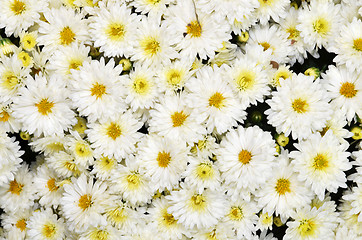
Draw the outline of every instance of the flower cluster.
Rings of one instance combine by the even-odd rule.
[[[280,0],[6,0],[0,0],[0,27],[3,38],[0,42],[0,198],[1,224],[0,239],[62,240],[177,239],[276,239],[279,227],[285,225],[283,239],[362,239],[362,135],[362,2],[353,0],[320,0],[302,1]],[[295,67],[318,58],[323,50],[334,58],[321,70],[313,66],[302,72]],[[24,158],[24,146],[36,154],[33,160]]]

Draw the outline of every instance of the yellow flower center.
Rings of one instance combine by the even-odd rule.
[[[2,84],[5,88],[9,90],[13,90],[17,85],[20,81],[13,72],[7,71],[2,76]]]
[[[148,38],[143,39],[140,43],[141,46],[144,51],[147,55],[151,55],[152,56],[154,55],[161,50],[160,44],[155,38],[151,37],[146,37]]]
[[[125,31],[125,26],[123,24],[117,23],[111,23],[108,27],[106,34],[108,35],[111,40],[116,41],[122,40],[124,39]]]
[[[292,103],[292,107],[294,111],[300,114],[300,113],[304,113],[308,111],[308,107],[309,107],[308,103],[304,100],[300,99],[302,98],[299,98],[295,99]]]
[[[78,205],[82,210],[83,211],[84,211],[89,208],[92,204],[92,199],[90,195],[86,194],[84,195],[83,195],[79,198],[79,202]]]
[[[69,26],[65,26],[67,27],[64,27],[62,31],[60,33],[60,43],[63,45],[68,45],[72,43],[75,39],[75,33],[71,30]]]
[[[270,45],[268,42],[262,42],[258,44],[262,46],[264,51],[268,50],[271,46]]]
[[[214,176],[214,171],[211,165],[212,164],[202,163],[198,165],[196,169],[197,176],[202,179],[205,180],[212,178],[213,174]]]
[[[83,62],[82,60],[78,59],[73,59],[69,62],[69,66],[68,69],[70,70],[72,69],[79,70],[79,67],[82,66]],[[70,74],[70,71],[69,72]]]
[[[148,93],[150,89],[150,84],[145,77],[136,77],[134,81],[132,86],[134,90],[137,94],[144,95]]]
[[[192,196],[190,200],[190,205],[192,209],[197,211],[200,212],[204,210],[205,210],[206,206],[206,200],[203,195],[197,194],[196,194]]]
[[[209,101],[209,106],[212,106],[219,109],[225,106],[224,102],[225,98],[221,93],[217,92],[215,93],[209,98],[208,103]]]
[[[47,186],[48,190],[52,192],[58,190],[59,187],[56,185],[56,182],[54,178],[52,178],[47,181]]]
[[[159,168],[160,167],[166,168],[169,164],[171,160],[171,156],[170,153],[162,151],[163,152],[159,152],[156,160],[157,160]]]
[[[287,192],[291,192],[290,187],[290,181],[288,179],[280,178],[279,180],[278,178],[275,188],[276,192],[280,195],[284,195]]]
[[[155,5],[161,2],[161,0],[146,0],[148,4],[149,3],[151,5]]]
[[[115,159],[106,157],[102,157],[99,161],[102,169],[108,171],[112,169],[115,165]]]
[[[328,158],[323,154],[317,154],[315,158],[314,156],[313,163],[313,168],[316,170],[322,170],[326,169],[329,165]]]
[[[243,150],[239,152],[238,156],[238,160],[243,164],[244,164],[244,165],[249,163],[252,158],[252,156],[251,152],[248,151],[243,149]]]
[[[340,94],[347,98],[352,98],[356,96],[357,92],[357,89],[356,91],[354,83],[346,82],[342,84],[340,88]]]
[[[129,188],[135,190],[133,189],[138,189],[140,185],[140,179],[139,174],[135,173],[132,174],[127,176],[127,181],[129,184],[128,186]]]
[[[108,212],[107,211],[108,220],[109,218],[111,222],[116,223],[122,223],[126,221],[127,219],[127,215],[125,215],[125,210],[122,208],[117,208],[112,210]]]
[[[26,9],[26,6],[24,2],[17,0],[15,0],[11,5],[11,9],[14,13],[15,15],[19,15],[23,13]]]
[[[330,30],[330,26],[329,22],[326,19],[322,18],[318,18],[320,19],[315,20],[312,25],[313,25],[313,30],[319,34],[319,35],[323,35],[323,36],[327,34]]]
[[[173,127],[177,127],[182,126],[186,119],[187,119],[188,115],[184,114],[183,111],[179,111],[181,112],[175,112],[171,115],[172,123],[173,123]]]
[[[108,126],[107,131],[107,135],[114,140],[115,140],[120,136],[121,136],[122,131],[121,130],[120,126],[117,124],[113,122]]]
[[[22,231],[24,231],[26,228],[26,220],[24,219],[19,220],[17,221],[15,226]]]
[[[43,226],[42,231],[42,235],[46,237],[47,238],[52,238],[56,233],[56,226],[53,224],[47,224]]]
[[[359,39],[354,39],[353,44],[353,48],[356,50],[361,52],[362,50],[362,38],[357,38]]]
[[[312,236],[314,233],[316,229],[317,225],[310,219],[304,219],[302,220],[301,220],[299,225],[297,229],[298,229],[299,234],[304,238],[305,237]]]
[[[89,146],[89,145],[86,144],[82,142],[77,142],[75,148],[75,152],[77,156],[82,157],[87,157],[91,155],[91,150]]]
[[[83,134],[84,132],[87,128],[86,123],[87,123],[85,119],[81,117],[76,117],[77,119],[77,124],[74,125],[73,128],[75,130],[80,134]]]
[[[24,185],[23,184],[19,184],[16,180],[14,180],[10,182],[9,190],[8,191],[13,194],[20,195],[20,194],[22,190]]]
[[[268,213],[261,213],[260,218],[261,218],[261,222],[265,225],[271,225],[273,222],[273,217],[268,215]]]
[[[31,50],[36,44],[37,43],[36,40],[35,36],[32,35],[34,34],[25,34],[21,40],[22,45],[25,50]]]
[[[19,58],[22,62],[23,66],[25,66],[26,67],[30,65],[32,59],[29,54],[23,51],[19,53],[18,56],[18,60]]]
[[[96,83],[91,86],[93,86],[90,91],[91,91],[91,96],[96,96],[96,99],[101,98],[105,93],[106,95],[106,86],[102,84],[99,84],[97,81]]]
[[[235,221],[239,221],[244,218],[243,212],[241,207],[233,206],[235,207],[232,207],[228,215],[231,220]]]
[[[199,37],[201,36],[201,32],[202,30],[201,26],[199,22],[195,20],[195,21],[190,22],[192,23],[187,24],[186,29],[186,33],[190,35],[192,36],[190,37]]]
[[[43,115],[47,115],[52,112],[52,107],[53,109],[54,104],[53,102],[49,102],[48,99],[49,98],[44,98],[38,103],[34,105],[38,108],[38,112],[42,114]]]
[[[181,71],[175,69],[171,69],[171,70],[167,72],[166,77],[168,83],[172,85],[176,85],[180,83],[182,79],[181,75]]]
[[[166,208],[165,210],[164,208],[162,216],[162,221],[165,226],[170,226],[176,224],[177,220],[176,221],[173,215],[168,213]]]
[[[250,89],[254,86],[255,80],[255,73],[251,71],[247,70],[245,70],[241,72],[236,79],[237,88],[241,91],[246,91],[244,90]]]
[[[259,0],[260,5],[264,6],[268,6],[273,5],[271,4],[275,1],[273,0]]]
[[[90,239],[93,240],[108,240],[109,238],[109,232],[105,231],[106,230],[97,229],[95,230],[93,230],[90,235]]]
[[[59,142],[54,142],[49,144],[48,143],[47,148],[55,152],[59,152],[60,151],[65,150],[63,143]]]
[[[4,110],[1,112],[0,113],[0,121],[3,122],[7,122],[9,120],[10,116],[10,114]]]
[[[286,28],[286,32],[289,34],[288,39],[295,40],[297,40],[298,39],[300,35],[300,31],[298,31],[295,27],[291,27],[287,29]]]

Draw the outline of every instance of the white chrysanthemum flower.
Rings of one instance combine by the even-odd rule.
[[[68,135],[61,136],[53,135],[55,136],[39,137],[34,137],[30,139],[29,145],[32,149],[34,152],[38,152],[43,153],[46,157],[51,155],[60,151],[65,151],[66,142],[68,141]]]
[[[136,159],[139,159],[140,167],[144,169],[145,175],[149,177],[152,182],[152,188],[154,191],[159,190],[161,193],[165,188],[170,190],[178,185],[182,172],[186,169],[187,161],[187,154],[188,150],[184,142],[180,141],[177,137],[173,138],[160,137],[160,136],[153,134],[143,138],[142,142],[138,144],[139,154]]]
[[[336,193],[339,187],[347,188],[346,182],[347,180],[344,171],[348,170],[352,167],[347,158],[351,155],[347,151],[348,145],[340,143],[337,137],[334,136],[330,129],[323,137],[318,133],[310,135],[309,140],[301,141],[294,146],[299,150],[290,153],[290,157],[293,158],[292,165],[293,163],[293,170],[298,173],[298,179],[305,182],[306,186],[309,186],[316,193],[321,201],[325,195],[325,190]]]
[[[245,55],[240,58],[236,59],[232,66],[226,69],[229,77],[229,82],[237,96],[240,101],[240,105],[246,108],[250,106],[250,104],[256,105],[257,101],[262,103],[264,100],[264,96],[269,94],[268,80],[267,73],[264,71],[262,66],[253,61],[249,59]]]
[[[293,73],[293,70],[290,69],[290,66],[283,64],[284,65],[279,65],[278,69],[272,69],[274,70],[272,78],[269,77],[269,84],[270,84],[274,87],[280,86],[280,82],[283,81],[288,78],[291,78]]]
[[[120,76],[123,67],[120,65],[115,66],[114,60],[112,58],[107,64],[102,57],[100,61],[92,60],[90,63],[84,62],[82,67],[77,71],[72,70],[72,79],[70,83],[71,94],[70,97],[74,106],[76,107],[80,115],[87,116],[90,122],[94,122],[103,118],[108,118],[118,113],[122,113],[126,108],[123,98],[124,96],[124,91]]]
[[[7,36],[14,34],[15,37],[18,37],[22,30],[26,30],[36,22],[40,19],[40,14],[43,10],[47,8],[48,1],[42,0],[1,0],[0,3],[1,6],[0,11],[0,28],[5,28],[5,32]]]
[[[358,216],[358,222],[362,222],[362,183],[358,182],[357,181],[357,186],[352,188],[350,192],[345,193],[342,197],[343,200],[350,202],[351,209],[349,210],[349,214]]]
[[[168,7],[170,4],[175,2],[175,0],[136,0],[130,2],[130,5],[135,7],[135,11],[146,15],[147,13],[148,18],[154,19],[154,20],[158,25],[161,21],[163,16],[167,13],[168,9]]]
[[[291,217],[295,220],[287,222],[288,227],[285,234],[283,239],[290,240],[297,240],[312,239],[325,240],[334,239],[334,229],[338,226],[334,218],[330,219],[328,212],[324,211],[317,210],[316,208],[304,207],[291,215]]]
[[[259,20],[260,18],[260,23],[264,25],[272,18],[277,23],[287,15],[287,8],[290,4],[290,0],[259,0],[260,5],[257,9],[257,16]]]
[[[20,158],[23,154],[25,152],[20,150],[19,142],[15,141],[15,137],[11,138],[7,136],[6,132],[1,129],[0,130],[0,160],[1,158],[0,167],[0,186],[3,184],[8,182],[14,180],[14,176],[15,172],[19,169],[20,165],[20,164],[23,160]]]
[[[135,150],[135,145],[143,134],[136,132],[142,127],[142,123],[129,111],[122,114],[117,114],[113,116],[106,120],[101,120],[97,122],[89,124],[89,128],[85,132],[87,133],[89,142],[90,142],[95,154],[102,155],[110,157],[114,157],[117,159],[124,158]]]
[[[267,183],[255,193],[258,202],[258,206],[263,209],[263,213],[268,213],[269,216],[275,214],[280,216],[282,222],[285,222],[291,216],[292,212],[305,206],[310,202],[313,195],[309,188],[305,187],[304,182],[298,181],[296,172],[294,173],[288,157],[288,152],[283,152],[277,159],[278,164],[272,169],[273,175],[265,182]]]
[[[50,168],[45,164],[44,164],[37,168],[37,172],[33,180],[34,182],[34,187],[38,197],[40,197],[39,202],[41,206],[48,207],[54,206],[55,209],[60,204],[60,200],[62,196],[63,190],[61,183],[62,179],[57,176],[56,172]]]
[[[273,215],[270,215],[267,213],[260,212],[258,221],[256,225],[257,229],[261,230],[263,233],[266,230],[272,230],[273,224]]]
[[[121,236],[121,232],[120,232],[112,226],[109,224],[102,226],[93,226],[89,227],[86,231],[82,232],[79,237],[79,240],[117,240],[122,238]]]
[[[166,65],[170,63],[172,59],[176,59],[178,57],[178,53],[176,51],[171,45],[170,37],[166,31],[166,27],[163,25],[160,27],[158,23],[154,19],[150,18],[143,18],[140,24],[136,34],[136,38],[133,43],[134,45],[134,51],[131,58],[132,61],[137,61],[143,64],[148,65],[152,67],[158,67],[161,65]]]
[[[216,143],[216,138],[209,134],[202,137],[204,138],[201,140],[200,140],[191,147],[190,151],[195,157],[208,158],[208,157],[212,158],[213,155],[216,155],[216,150],[220,144]]]
[[[148,65],[140,64],[136,64],[133,70],[128,74],[121,77],[122,81],[125,86],[126,90],[126,95],[125,102],[130,105],[133,111],[140,109],[149,109],[153,107],[159,96],[158,79],[155,78],[155,73]]]
[[[188,157],[188,164],[186,170],[181,174],[185,178],[184,182],[189,186],[196,189],[198,192],[202,193],[205,188],[212,190],[210,191],[215,191],[219,190],[221,181],[220,173],[218,167],[212,161],[207,158],[199,157]]]
[[[72,136],[73,137],[69,137],[69,139],[67,143],[67,149],[75,158],[75,162],[83,167],[87,168],[89,165],[93,165],[94,161],[94,156],[93,151],[90,145],[87,141],[82,139],[78,133],[78,132],[74,131],[70,131]]]
[[[262,46],[264,51],[271,49],[271,59],[279,64],[285,63],[289,61],[289,55],[291,55],[293,51],[290,41],[288,39],[288,34],[282,30],[279,26],[275,24],[271,25],[267,24],[268,25],[258,25],[249,32],[250,37],[246,45],[258,45]]]
[[[280,82],[281,87],[277,87],[277,91],[272,92],[272,99],[266,100],[270,107],[271,108],[265,111],[267,115],[268,123],[275,127],[278,133],[283,132],[287,136],[292,135],[293,139],[304,139],[311,135],[314,132],[322,130],[326,123],[330,118],[332,111],[328,103],[329,99],[327,94],[320,83],[318,79],[314,81],[314,77],[301,74],[293,74],[292,78]]]
[[[331,103],[336,109],[341,109],[346,118],[349,123],[355,118],[355,113],[362,118],[362,73],[360,74],[344,66],[336,67],[331,65],[328,70],[325,74],[322,74],[323,81],[321,82],[332,100]]]
[[[21,124],[18,120],[18,119],[13,116],[13,104],[11,99],[7,100],[9,101],[4,102],[0,102],[0,128],[1,128],[6,132],[12,132],[10,133],[18,132],[21,128]]]
[[[105,211],[105,207],[109,205],[113,198],[108,193],[106,184],[98,180],[94,182],[94,178],[89,178],[82,174],[78,179],[72,178],[72,184],[64,184],[64,192],[61,200],[61,204],[64,216],[68,221],[68,226],[70,230],[81,231],[86,231],[90,226],[106,225],[106,218],[103,214]]]
[[[270,133],[269,132],[265,132],[257,126],[246,128],[240,126],[236,129],[232,130],[225,135],[220,144],[217,156],[217,164],[222,174],[222,178],[225,182],[225,184],[235,184],[235,191],[239,193],[241,189],[249,191],[254,191],[269,178],[273,174],[270,170],[274,163],[276,150],[275,149],[275,143]],[[233,197],[239,197],[233,194]],[[262,171],[263,175],[259,175]]]
[[[5,56],[1,58],[0,65],[0,100],[3,102],[14,99],[13,98],[17,95],[19,90],[24,86],[27,78],[31,76],[29,75],[30,69],[28,68],[24,68],[21,61],[17,57],[14,53],[14,55],[10,57]]]
[[[100,47],[100,51],[105,53],[103,54],[108,57],[125,55],[123,56],[129,57],[133,52],[132,44],[135,39],[136,30],[138,26],[139,17],[135,14],[131,13],[131,9],[124,3],[121,4],[110,1],[109,0],[107,5],[102,1],[98,3],[99,8],[93,10],[96,12],[89,19],[90,34],[94,43],[94,47]]]
[[[328,50],[331,45],[333,39],[337,34],[339,30],[340,25],[340,21],[339,12],[340,6],[335,4],[331,1],[311,1],[310,4],[303,3],[303,9],[299,12],[298,19],[299,24],[296,27],[304,41],[307,44],[312,48],[320,48],[324,47]]]
[[[186,95],[181,94],[177,95],[166,96],[161,99],[160,103],[155,105],[155,107],[150,111],[149,130],[150,133],[156,133],[161,136],[179,139],[187,143],[192,143],[201,140],[206,133],[206,130],[203,124],[203,120],[198,117],[197,112],[193,109],[187,106],[185,99]]]
[[[259,211],[255,201],[251,200],[252,201],[246,201],[242,199],[232,201],[228,202],[227,207],[227,211],[221,222],[225,228],[226,228],[230,231],[236,231],[236,239],[251,239],[252,235],[256,233],[257,229],[256,224],[258,220],[257,212]]]
[[[214,19],[218,19],[202,12],[192,0],[178,2],[178,4],[169,8],[169,15],[165,19],[164,24],[166,24],[166,30],[172,40],[171,44],[176,44],[176,49],[181,51],[181,58],[184,58],[193,61],[197,55],[202,59],[213,58],[216,50],[222,48],[222,42],[227,41],[231,38],[229,25],[222,18],[217,23]]]
[[[28,229],[28,221],[33,212],[33,208],[28,208],[23,210],[12,212],[7,213],[9,214],[3,213],[1,216],[2,225],[7,232],[7,240],[24,240],[27,235]]]
[[[331,51],[338,55],[333,60],[339,65],[346,64],[347,68],[352,72],[354,69],[357,73],[361,73],[362,63],[362,24],[361,19],[354,18],[352,22],[342,26],[339,34],[335,39],[336,44],[331,47]]]
[[[66,228],[63,218],[58,218],[58,214],[54,214],[51,208],[44,209],[46,210],[35,211],[29,219],[27,226],[29,229],[27,233],[30,238],[36,240],[56,240],[63,239],[66,235]]]
[[[5,212],[13,212],[26,209],[34,205],[35,193],[33,185],[33,173],[29,170],[27,165],[23,164],[18,170],[13,180],[5,184],[0,185],[0,204],[1,208],[5,210]]]
[[[64,178],[68,178],[72,176],[78,176],[83,172],[85,171],[85,168],[75,162],[75,160],[74,156],[63,151],[60,151],[53,154],[46,158],[46,163],[47,161],[48,166],[54,170],[58,176],[60,176]]]
[[[27,81],[26,87],[19,89],[19,95],[14,99],[13,112],[14,116],[20,120],[23,125],[22,129],[26,131],[30,134],[37,136],[44,134],[44,136],[57,135],[63,135],[70,127],[76,123],[75,113],[70,108],[70,102],[68,98],[68,90],[64,88],[64,84],[57,78],[53,75],[49,80],[44,76],[36,75],[34,79],[30,77]]]
[[[245,118],[246,113],[239,105],[236,97],[228,83],[224,81],[224,70],[216,67],[212,68],[207,66],[202,68],[196,73],[197,77],[192,79],[186,84],[186,88],[191,92],[188,96],[187,103],[192,109],[193,107],[195,111],[199,116],[199,118],[205,120],[207,131],[211,134],[215,129],[217,133],[222,134],[232,127],[237,125],[239,121],[242,123]]]
[[[169,201],[162,197],[153,201],[152,204],[153,206],[146,211],[150,214],[150,224],[158,233],[162,239],[168,240],[183,239],[183,234],[188,233],[184,226],[177,221],[172,214],[168,213],[167,209],[171,206]]]
[[[53,8],[48,10],[44,12],[44,17],[46,21],[39,21],[39,35],[37,40],[39,44],[45,46],[41,51],[51,53],[55,50],[60,46],[67,46],[73,43],[85,43],[88,39],[88,29],[86,21],[81,13],[77,13],[73,10],[65,7],[58,8]]]
[[[78,45],[74,43],[68,46],[59,46],[58,50],[56,50],[50,58],[49,61],[48,69],[54,71],[54,73],[59,74],[65,78],[66,80],[71,77],[71,69],[78,70],[83,64],[83,62],[90,62],[92,58],[88,56],[90,48],[83,45]],[[65,82],[68,83],[68,81]]]
[[[176,220],[187,228],[191,230],[195,230],[212,227],[225,215],[226,211],[226,200],[225,195],[207,189],[201,193],[192,188],[188,188],[185,184],[181,183],[181,189],[179,190],[171,191],[171,195],[165,197],[169,202],[171,206],[168,208],[167,212],[173,215]]]
[[[90,173],[95,175],[97,179],[104,180],[106,180],[110,178],[112,174],[113,170],[115,170],[117,166],[117,160],[114,158],[110,158],[106,156],[99,156],[101,157],[96,157],[96,159],[94,162],[93,168],[91,172]]]
[[[151,179],[145,175],[145,171],[140,166],[139,162],[135,159],[126,159],[126,166],[120,165],[116,169],[110,179],[113,185],[113,189],[118,192],[116,193],[121,195],[126,202],[134,206],[137,205],[142,205],[150,201],[154,192]]]

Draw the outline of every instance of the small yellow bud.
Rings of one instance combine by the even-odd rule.
[[[276,147],[276,152],[275,156],[277,156],[281,153],[281,149],[279,145],[277,143],[276,145],[275,149]]]
[[[249,37],[249,36],[248,32],[244,31],[243,33],[242,31],[240,35],[238,35],[237,40],[239,43],[246,43],[248,41]]]
[[[21,131],[20,134],[21,139],[25,140],[29,140],[31,137],[29,133]]]
[[[278,227],[280,227],[284,225],[281,220],[279,216],[277,216],[273,218],[273,223]]]
[[[132,64],[130,60],[125,58],[124,58],[119,61],[119,65],[122,65],[123,69],[123,71],[126,71],[127,72],[131,70],[132,66]]]
[[[283,147],[285,147],[289,142],[289,137],[287,137],[282,133],[278,135],[276,139],[278,144]]]
[[[303,73],[308,76],[313,76],[315,80],[316,79],[319,77],[320,77],[320,70],[318,68],[313,67],[309,68]]]
[[[359,140],[362,139],[362,128],[358,126],[354,126],[351,130],[351,131],[354,135],[351,137],[355,140]]]
[[[0,40],[0,47],[4,55],[10,55],[14,53],[14,51],[15,45],[9,40],[11,39],[5,38]]]
[[[80,117],[76,117],[78,121],[77,124],[76,123],[73,127],[73,130],[77,131],[80,134],[84,134],[84,132],[87,128],[86,124],[86,120],[84,118]]]

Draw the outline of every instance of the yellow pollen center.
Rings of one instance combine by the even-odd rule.
[[[93,86],[90,91],[91,91],[91,96],[96,96],[96,99],[101,98],[105,93],[106,95],[106,86],[102,84],[99,84],[97,81],[96,83],[91,86]]]
[[[52,224],[47,224],[43,226],[42,230],[42,234],[47,238],[51,238],[55,235],[56,231],[56,226]]]
[[[154,55],[158,52],[160,51],[161,47],[160,48],[160,44],[155,38],[151,37],[149,37],[141,41],[141,44],[140,44],[146,54],[149,55],[153,56]]]
[[[71,30],[69,26],[65,26],[67,27],[64,27],[62,31],[60,33],[60,43],[63,45],[68,45],[72,43],[75,39],[75,33]]]
[[[209,106],[212,106],[219,109],[225,106],[224,102],[225,98],[221,93],[217,92],[211,96],[208,101],[209,102]]]
[[[79,70],[79,67],[82,66],[83,61],[82,63],[82,61],[77,59],[74,59],[70,61],[68,69],[70,70],[71,69]],[[69,72],[70,74],[70,71]]]
[[[269,6],[275,1],[273,0],[259,0],[259,3],[263,6]]]
[[[273,222],[273,217],[268,215],[268,213],[261,213],[260,217],[263,224],[266,225],[271,225]]]
[[[244,90],[250,89],[254,86],[255,80],[255,73],[247,70],[246,71],[242,71],[236,79],[237,88],[241,91],[246,91]]]
[[[292,103],[292,107],[294,111],[300,114],[300,113],[304,113],[307,112],[309,106],[307,102],[306,101],[301,99],[302,98],[297,98],[299,99],[295,99]]]
[[[122,223],[126,221],[127,220],[127,216],[123,213],[126,211],[122,208],[117,208],[112,210],[108,212],[107,213],[108,219],[109,219],[114,223]]]
[[[192,36],[190,37],[200,37],[201,35],[201,30],[202,32],[201,26],[198,21],[192,21],[191,23],[187,24],[186,29],[186,33],[190,35]]]
[[[48,190],[52,192],[58,190],[59,187],[56,185],[56,182],[54,178],[51,179],[47,181],[47,186]]]
[[[160,167],[166,168],[169,164],[171,160],[171,156],[170,153],[162,151],[163,152],[159,152],[156,160],[157,160],[159,168]]]
[[[172,85],[176,85],[180,83],[182,79],[181,76],[181,72],[177,70],[174,69],[170,70],[167,74],[167,82]]]
[[[359,39],[354,39],[353,44],[353,48],[358,51],[361,52],[362,50],[362,38],[357,38]]]
[[[347,98],[352,98],[356,96],[357,92],[357,89],[356,91],[354,83],[346,82],[342,84],[340,88],[340,94]]]
[[[24,231],[26,228],[26,220],[24,219],[19,220],[17,221],[15,226],[22,231]]]
[[[275,188],[276,192],[280,195],[284,195],[287,192],[291,192],[290,187],[290,181],[288,179],[280,178],[279,180],[278,178]]]
[[[264,51],[268,50],[270,48],[270,44],[266,42],[263,42],[258,44],[262,46]]]
[[[100,161],[101,168],[104,170],[108,171],[112,169],[113,169],[113,168],[115,164],[115,160],[111,158],[106,157],[102,157],[99,161]]]
[[[119,40],[123,40],[124,39],[125,31],[125,26],[123,24],[117,23],[114,23],[110,24],[106,33],[109,37],[111,40],[115,40],[115,41]]]
[[[13,90],[17,85],[20,81],[15,75],[14,73],[9,71],[10,72],[5,72],[2,76],[2,84],[5,88],[9,90]]]
[[[1,111],[3,112],[0,112],[0,122],[7,122],[9,120],[10,116],[11,115],[7,112],[5,111]]]
[[[127,186],[131,189],[137,189],[140,185],[140,178],[138,174],[135,173],[127,176],[127,181],[129,184],[129,186]]]
[[[169,226],[175,224],[177,221],[171,213],[170,215],[167,211],[167,209],[164,209],[162,216],[162,223],[163,221],[164,225]]]
[[[330,28],[330,23],[329,25],[328,21],[323,18],[318,18],[320,19],[315,20],[312,25],[313,25],[313,30],[319,34],[321,35],[325,35],[329,32]]]
[[[81,142],[77,142],[75,148],[75,152],[77,156],[83,157],[87,157],[91,155],[91,150],[89,146],[90,145],[85,144]]]
[[[313,167],[315,170],[322,170],[326,169],[329,165],[328,158],[323,154],[317,154],[315,158],[314,156]]]
[[[288,33],[289,33],[288,39],[295,40],[297,40],[298,39],[300,35],[300,31],[299,31],[294,27],[290,27],[292,28],[289,28],[285,31]]]
[[[147,0],[148,3],[152,5],[155,5],[161,2],[161,0]]]
[[[107,135],[114,140],[115,140],[120,136],[121,136],[122,131],[121,130],[120,126],[117,124],[112,122],[107,129]]]
[[[49,102],[47,98],[44,98],[38,103],[34,105],[38,108],[38,112],[42,114],[43,115],[47,115],[52,112],[52,107],[53,109],[54,104],[53,102]]]
[[[244,165],[249,163],[252,158],[252,156],[251,152],[250,152],[246,150],[243,150],[239,152],[238,159],[243,165],[244,163]]]
[[[23,184],[19,184],[16,180],[14,180],[10,182],[10,186],[8,191],[13,194],[20,195],[21,192],[24,185]]]
[[[172,123],[173,123],[173,127],[177,127],[182,126],[186,119],[187,119],[188,115],[184,114],[183,111],[179,111],[181,112],[175,112],[171,115]]]
[[[77,171],[78,168],[77,167],[75,163],[74,162],[66,161],[65,163],[64,161],[64,166],[67,170],[71,171],[75,171],[73,172]]]
[[[239,207],[233,206],[235,207],[232,207],[229,213],[230,220],[231,219],[235,221],[241,221],[239,220],[243,219],[243,212],[241,208]]]
[[[11,5],[11,9],[14,13],[15,15],[19,15],[23,13],[26,9],[26,6],[24,2],[17,0],[15,0]]]
[[[132,86],[135,92],[141,95],[147,94],[148,93],[150,89],[150,85],[146,78],[142,77],[136,77],[134,81]]]
[[[211,165],[206,163],[202,163],[197,166],[196,171],[198,177],[204,180],[210,179],[213,175],[214,173],[213,169]]]
[[[35,36],[32,35],[34,34],[26,34],[21,40],[22,45],[25,50],[30,50],[36,45],[36,41]]]
[[[79,202],[78,205],[82,210],[83,211],[84,211],[89,208],[92,204],[92,199],[90,195],[86,194],[84,195],[83,195],[79,198]]]
[[[312,236],[314,233],[316,229],[316,224],[310,219],[304,219],[300,221],[300,225],[298,226],[298,230],[300,234],[303,238],[308,236]]]
[[[90,239],[93,240],[108,240],[109,238],[109,232],[105,231],[106,230],[97,229],[93,231],[92,231],[90,235]]]
[[[191,197],[190,202],[192,209],[195,210],[199,211],[199,212],[204,210],[206,206],[206,202],[204,197],[203,196],[199,194],[196,194]]]

